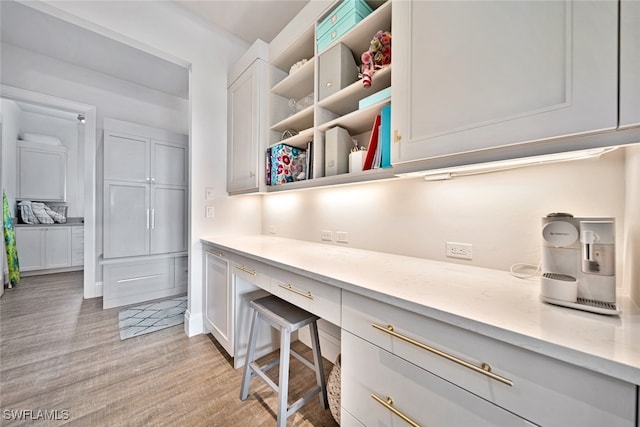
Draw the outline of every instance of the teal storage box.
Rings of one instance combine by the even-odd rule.
[[[381,90],[367,97],[360,100],[359,103],[359,110],[365,109],[374,104],[390,99],[391,95],[391,86]]]
[[[317,24],[316,28],[317,52],[319,53],[340,37],[347,32],[354,26],[372,12],[371,7],[362,0],[343,0],[327,17]]]

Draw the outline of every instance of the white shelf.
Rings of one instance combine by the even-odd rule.
[[[376,181],[384,179],[390,179],[397,178],[395,174],[393,168],[380,168],[365,171],[350,173],[293,182],[271,186],[267,186],[267,193],[311,188],[359,183],[370,181]]]
[[[308,141],[313,140],[313,135],[314,131],[313,128],[303,130],[296,135],[292,137],[279,141],[270,145],[270,147],[280,144],[284,144],[302,149],[306,149]]]
[[[357,135],[372,130],[373,123],[376,115],[380,113],[380,109],[391,102],[387,100],[374,104],[365,110],[357,110],[345,115],[317,126],[318,130],[323,131],[335,126],[339,126],[346,129],[350,135]]]
[[[371,86],[368,89],[363,86],[362,80],[357,81],[337,92],[318,102],[318,106],[326,109],[337,115],[345,115],[358,109],[360,100],[388,87],[391,86],[391,65],[374,73]]]
[[[272,88],[272,93],[288,98],[294,98],[296,101],[314,92],[314,68],[315,58],[311,58],[299,69],[292,74],[290,74],[278,83]]]
[[[314,109],[313,105],[308,107],[303,110],[296,113],[275,124],[270,129],[274,131],[282,132],[288,129],[293,129],[299,132],[304,129],[313,128],[313,117]]]

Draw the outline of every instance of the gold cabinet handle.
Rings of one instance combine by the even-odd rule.
[[[393,142],[395,143],[400,142],[401,138],[401,136],[398,131],[399,130],[394,130],[393,137]]]
[[[249,269],[246,267],[242,265],[238,265],[240,266],[236,266],[236,269],[238,269],[242,271],[251,275],[256,276],[256,271],[254,270]]]
[[[513,381],[509,379],[496,374],[491,371],[491,366],[487,363],[482,363],[480,367],[439,350],[419,342],[411,338],[405,336],[394,331],[393,325],[383,326],[372,323],[372,327],[398,338],[413,345],[456,363],[504,384],[509,386],[513,386]]]
[[[223,255],[221,253],[215,252],[211,250],[206,250],[207,253],[218,257],[223,257]]]
[[[295,293],[302,296],[312,300],[315,299],[310,291],[304,291],[297,289],[290,284],[279,284],[279,287]]]
[[[389,396],[385,401],[381,398],[374,394],[371,394],[371,397],[386,408],[402,419],[407,423],[413,427],[420,427],[419,425],[401,412],[392,406],[393,404],[393,399]]]

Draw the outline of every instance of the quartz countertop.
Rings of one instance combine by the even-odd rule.
[[[68,217],[66,222],[64,223],[43,224],[43,223],[34,224],[30,224],[18,223],[15,217],[13,223],[15,227],[46,227],[69,226],[78,226],[84,224],[84,217]]]
[[[618,305],[622,312],[619,316],[606,316],[552,305],[539,301],[539,278],[519,279],[504,271],[331,245],[262,235],[234,237],[230,236],[201,238],[203,243],[351,291],[526,349],[623,380],[640,385],[640,309],[627,297],[618,297]]]

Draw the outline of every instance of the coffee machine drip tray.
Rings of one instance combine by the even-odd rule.
[[[611,315],[618,315],[622,312],[617,307],[615,303],[606,302],[581,298],[579,297],[576,302],[570,302],[546,297],[541,295],[540,299],[545,302],[556,305],[587,311],[600,314]]]

